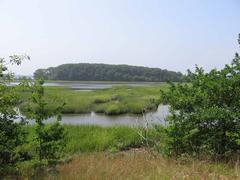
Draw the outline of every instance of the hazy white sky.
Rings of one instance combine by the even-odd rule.
[[[230,62],[238,48],[237,41],[237,36],[240,31],[240,0],[118,0],[7,0],[0,0],[0,57],[6,57],[12,54],[27,54],[31,56],[31,61],[25,63],[20,67],[12,69],[18,74],[31,74],[38,68],[46,68],[50,66],[56,66],[65,63],[78,63],[83,62],[98,63],[141,65],[146,66],[164,68],[184,72],[189,68],[193,70],[195,63],[207,69],[222,67],[225,64]]]

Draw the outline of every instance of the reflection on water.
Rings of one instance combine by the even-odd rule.
[[[165,124],[165,119],[169,112],[168,110],[168,106],[160,105],[157,110],[156,112],[147,113],[144,117],[141,115],[131,115],[131,114],[112,116],[107,116],[103,114],[97,114],[93,112],[88,114],[72,114],[64,115],[63,114],[61,123],[63,124],[82,125],[90,125],[111,126],[117,125],[138,126],[144,126],[147,121],[150,124]],[[47,121],[49,122],[54,122],[56,118],[52,118]]]

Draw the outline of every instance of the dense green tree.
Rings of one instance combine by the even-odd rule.
[[[53,68],[43,69],[39,69],[35,71],[34,75],[35,79],[40,77],[49,80],[68,80],[75,81],[79,80],[86,81],[145,81],[164,82],[169,80],[174,81],[180,81],[183,74],[175,72],[164,70],[157,68],[151,68],[135,66],[121,65],[94,64],[81,63],[79,64],[66,64]]]
[[[14,121],[21,119],[18,114],[16,106],[20,103],[20,98],[17,93],[17,89],[21,86],[21,84],[14,87],[8,86],[8,83],[12,81],[13,74],[8,71],[8,66],[16,64],[16,65],[20,65],[23,60],[30,57],[26,56],[20,56],[14,55],[9,57],[9,60],[1,58],[0,61],[0,176],[6,173],[15,166],[16,162],[20,160],[22,154],[18,151],[18,147],[25,142],[25,134],[22,128],[23,122],[17,123]]]
[[[188,153],[194,155],[199,155],[205,153],[214,157],[227,157],[235,153],[239,152],[240,148],[240,59],[237,53],[231,64],[226,66],[220,70],[214,69],[209,72],[205,72],[202,68],[196,68],[195,72],[188,72],[189,84],[171,84],[170,90],[162,93],[164,102],[170,105],[171,111],[171,115],[168,120],[169,125],[167,131],[169,138],[167,144],[169,154],[180,155],[184,153]]]

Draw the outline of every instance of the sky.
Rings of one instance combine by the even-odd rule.
[[[36,69],[52,67],[68,63],[91,63],[124,64],[154,67],[171,70],[178,71],[185,73],[187,69],[194,69],[196,64],[208,70],[215,68],[222,68],[225,64],[230,63],[235,53],[239,48],[237,42],[238,33],[240,33],[240,0],[234,0],[2,0],[1,0],[0,1],[0,57],[6,58],[10,55],[15,54],[26,54],[31,57],[31,61],[26,61],[19,67],[12,67],[12,71],[17,74],[26,75],[31,75]]]

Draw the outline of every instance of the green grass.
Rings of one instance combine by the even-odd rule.
[[[141,144],[141,140],[136,131],[132,128],[120,126],[106,128],[95,126],[65,126],[66,129],[69,134],[69,141],[67,145],[67,152],[75,153],[78,152],[88,152],[111,151],[117,151],[132,147],[140,146]]]
[[[63,125],[67,134],[66,146],[62,153],[62,160],[70,158],[76,155],[88,154],[102,152],[114,153],[131,148],[140,147],[142,144],[142,140],[138,133],[139,129],[129,127],[125,126],[106,127],[81,125],[80,126],[68,125]],[[17,168],[22,176],[30,177],[36,173],[39,173],[40,168],[45,162],[45,167],[47,170],[47,165],[46,161],[40,162],[37,157],[36,150],[37,145],[34,140],[35,133],[34,132],[35,126],[31,125],[28,125],[24,127],[27,134],[27,143],[20,147],[19,151],[26,152],[30,155],[31,159],[26,161],[20,162],[17,164]]]
[[[67,133],[67,142],[64,154],[67,155],[71,155],[77,153],[84,153],[104,151],[109,151],[111,152],[115,151],[119,151],[131,147],[139,147],[142,142],[140,137],[137,133],[138,129],[124,126],[107,127],[93,126],[83,125],[79,126],[69,125],[63,125]],[[30,153],[34,154],[33,144],[32,144],[34,136],[34,126],[29,126],[25,127],[28,134],[28,140],[30,143],[25,147]]]
[[[63,114],[72,113],[87,113],[93,111],[100,113],[104,113],[108,115],[115,115],[127,113],[140,114],[145,111],[155,110],[159,104],[160,93],[160,89],[166,89],[167,85],[163,84],[164,85],[153,86],[139,87],[117,86],[107,89],[92,91],[88,92],[74,91],[68,88],[60,87],[45,87],[45,97],[49,104],[49,109],[56,107],[63,102],[66,102],[66,104],[62,111]],[[22,104],[21,109],[24,113],[24,104]]]

